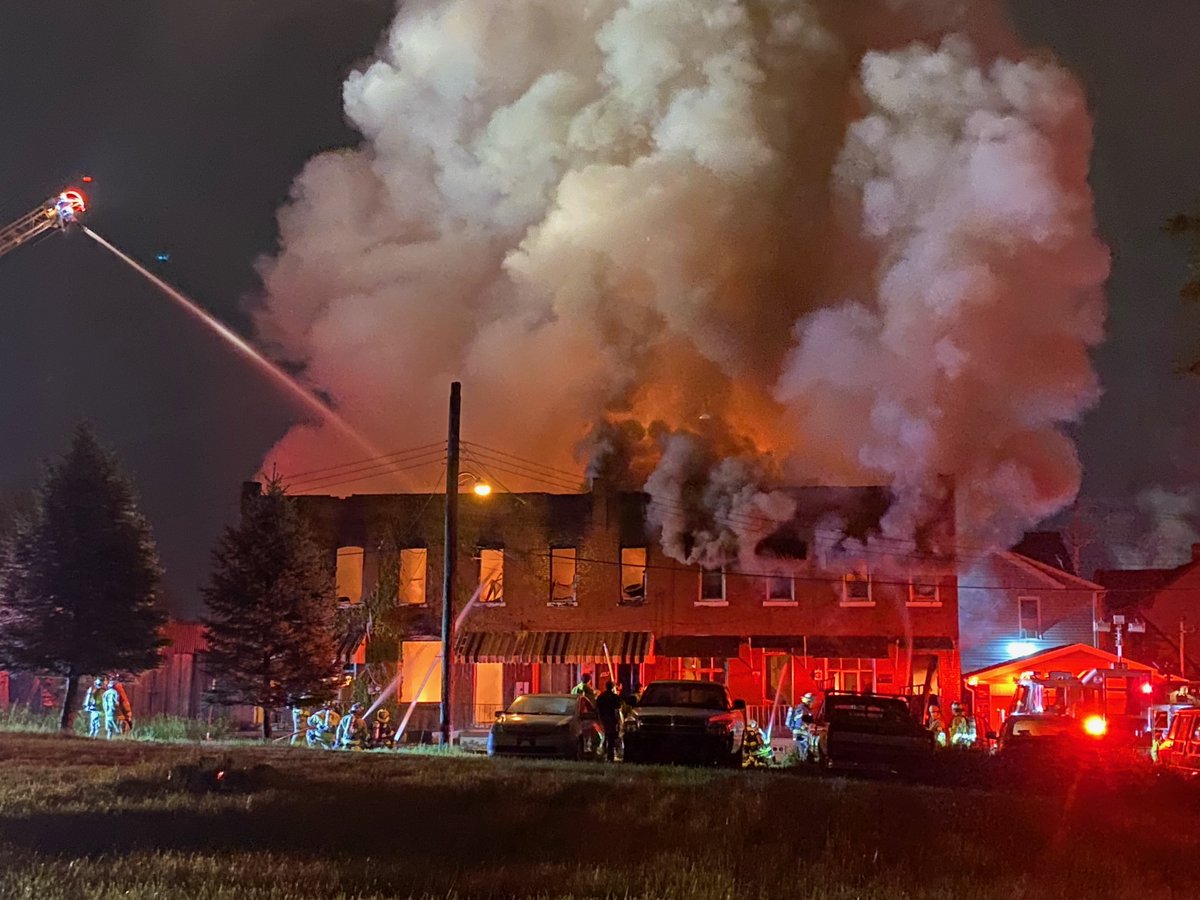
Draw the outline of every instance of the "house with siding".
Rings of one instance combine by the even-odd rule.
[[[1200,545],[1192,545],[1192,560],[1180,566],[1168,569],[1104,570],[1096,572],[1096,579],[1107,588],[1106,616],[1123,615],[1144,625],[1144,631],[1122,634],[1125,655],[1156,666],[1162,671],[1192,679],[1200,678]],[[1115,648],[1115,636],[1111,631],[1102,636],[1103,645],[1111,650]]]
[[[999,552],[977,552],[960,550],[958,569],[959,628],[963,671],[979,670],[1060,646],[1083,644],[1096,647],[1104,588],[1067,570],[1014,550]]]

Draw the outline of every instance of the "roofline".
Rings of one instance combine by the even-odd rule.
[[[1059,646],[1038,651],[1021,657],[1017,657],[979,669],[963,673],[963,678],[982,676],[990,672],[1003,669],[1040,658],[1048,661],[1071,652],[1083,652],[1097,655],[1111,663],[1121,663],[1131,669],[1156,673],[1156,669],[1149,665],[1125,658],[1119,658],[1114,654],[1088,644],[1079,642],[1072,644]]]
[[[1046,564],[1013,550],[1000,551],[1001,556],[1008,558],[1010,562],[1025,568],[1045,582],[1049,582],[1056,588],[1086,590],[1094,592],[1105,592],[1107,589],[1101,585]],[[1060,581],[1073,582],[1075,587],[1062,584]]]

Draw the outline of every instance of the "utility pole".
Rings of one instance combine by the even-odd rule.
[[[461,382],[453,382],[450,387],[449,420],[445,507],[442,630],[442,684],[440,710],[441,741],[444,748],[450,748],[452,731],[452,685],[454,606],[457,555],[458,549],[458,503],[460,446]]]

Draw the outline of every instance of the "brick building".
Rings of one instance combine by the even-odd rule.
[[[456,608],[462,609],[477,589],[480,598],[466,616],[456,638],[455,722],[485,724],[519,692],[568,690],[583,671],[605,679],[609,656],[620,680],[644,683],[664,676],[721,680],[763,717],[779,692],[782,705],[812,689],[878,690],[885,693],[959,696],[957,589],[953,562],[912,554],[901,571],[893,558],[886,572],[867,564],[821,565],[813,541],[829,545],[839,536],[821,532],[834,512],[853,536],[873,529],[888,504],[886,492],[876,488],[796,488],[797,518],[758,544],[753,573],[732,565],[721,571],[686,566],[666,556],[647,533],[647,495],[606,490],[598,482],[588,494],[461,494]],[[442,587],[444,498],[439,494],[300,496],[298,500],[337,567],[338,595],[347,605],[362,601],[389,572],[398,603],[409,611],[407,633],[400,646],[401,701],[420,698],[418,727],[428,727],[441,691],[437,663]]]

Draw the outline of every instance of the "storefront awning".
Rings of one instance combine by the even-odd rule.
[[[739,656],[741,638],[734,636],[674,635],[657,637],[656,646],[656,655],[670,657],[696,657],[735,658]]]
[[[643,663],[653,650],[654,642],[651,632],[466,632],[459,635],[456,644],[456,657],[466,662],[533,663],[574,663],[606,661],[605,647],[614,663]]]
[[[952,638],[945,636],[914,636],[907,641],[902,641],[901,646],[917,651],[950,651],[955,649],[955,643]]]
[[[817,636],[807,637],[807,655],[811,657],[871,658],[884,659],[889,657],[889,646],[891,641],[888,637],[879,635],[859,636]]]

